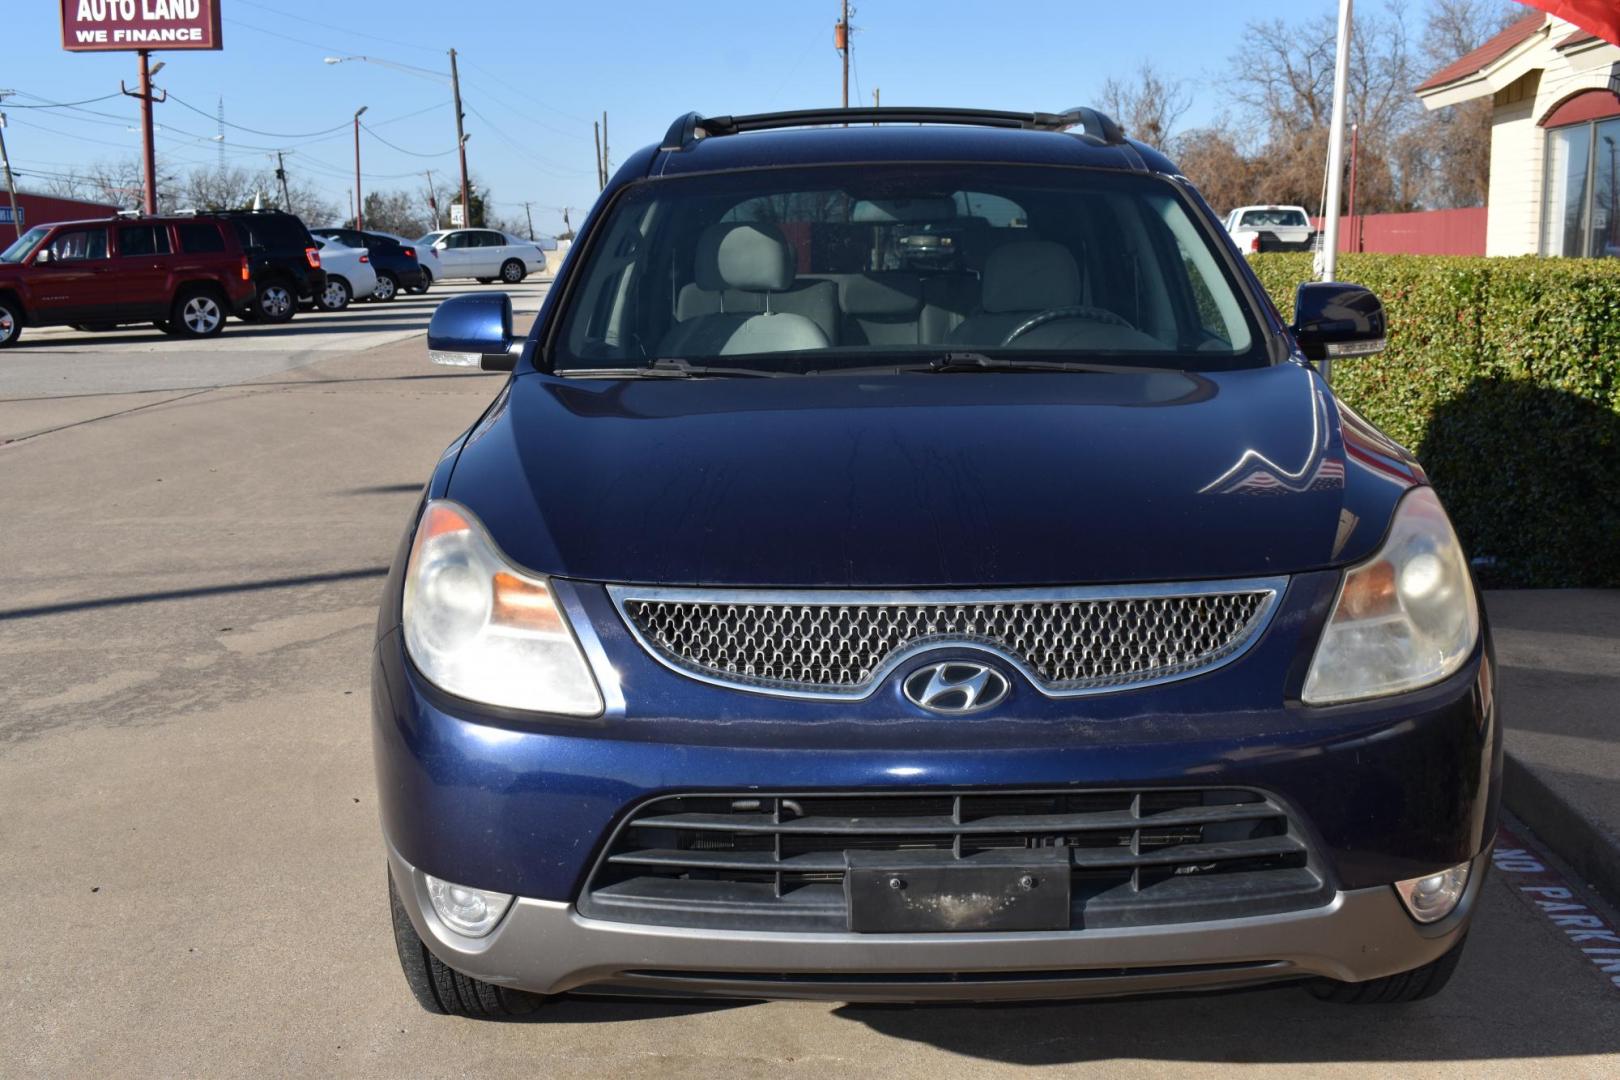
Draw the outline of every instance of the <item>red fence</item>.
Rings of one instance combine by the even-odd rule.
[[[1381,253],[1484,256],[1486,248],[1486,208],[1480,207],[1366,215],[1341,218],[1339,248],[1341,252],[1359,251]],[[1321,218],[1312,218],[1313,227],[1321,228]]]

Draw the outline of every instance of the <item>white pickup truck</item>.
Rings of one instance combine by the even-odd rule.
[[[1237,207],[1226,216],[1224,227],[1240,250],[1246,254],[1264,251],[1296,251],[1311,250],[1317,234],[1304,207],[1279,205]]]

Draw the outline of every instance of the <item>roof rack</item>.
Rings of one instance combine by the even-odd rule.
[[[673,122],[659,148],[666,151],[686,150],[700,138],[794,127],[859,124],[951,124],[1065,132],[1079,126],[1084,135],[1104,145],[1119,145],[1125,142],[1124,130],[1112,118],[1090,107],[1076,107],[1060,112],[1015,112],[956,108],[902,107],[859,107],[855,108],[799,110],[732,116],[706,117],[691,111]]]

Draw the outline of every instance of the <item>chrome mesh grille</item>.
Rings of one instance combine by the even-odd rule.
[[[853,693],[873,683],[896,653],[932,641],[989,645],[1020,660],[1048,690],[1108,689],[1184,675],[1213,666],[1245,646],[1265,623],[1278,589],[1269,584],[1226,591],[1050,598],[989,599],[947,602],[845,602],[795,597],[774,602],[767,593],[743,598],[734,594],[622,595],[620,605],[645,644],[678,667],[719,680],[763,687]]]

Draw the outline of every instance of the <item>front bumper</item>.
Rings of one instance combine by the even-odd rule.
[[[489,937],[471,940],[448,930],[432,911],[422,873],[389,845],[390,871],[416,932],[440,960],[458,971],[488,982],[538,993],[668,993],[736,998],[800,998],[846,1001],[912,1001],[1058,999],[1224,988],[1320,976],[1352,983],[1392,975],[1426,964],[1458,944],[1468,927],[1489,862],[1488,851],[1475,857],[1467,891],[1455,912],[1430,927],[1414,923],[1388,885],[1339,892],[1320,907],[1276,915],[1146,927],[1038,933],[888,935],[742,932],[616,923],[585,918],[571,904],[519,897]]]

